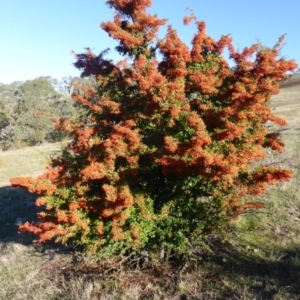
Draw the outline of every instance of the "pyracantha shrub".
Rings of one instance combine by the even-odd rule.
[[[158,40],[158,30],[166,21],[148,13],[147,9],[151,4],[151,0],[111,0],[106,3],[115,10],[114,20],[100,24],[102,29],[118,42],[116,50],[127,58],[117,63],[105,58],[106,50],[97,56],[88,49],[86,53],[76,55],[76,67],[82,70],[82,76],[95,76],[97,86],[78,86],[73,98],[85,108],[86,114],[82,120],[61,119],[57,124],[57,128],[68,133],[72,140],[59,157],[53,159],[44,174],[36,178],[12,178],[12,186],[20,186],[39,195],[36,205],[45,207],[44,211],[38,214],[38,222],[22,224],[19,229],[37,234],[39,243],[52,239],[68,244],[81,244],[90,252],[112,254],[141,249],[153,249],[164,247],[178,251],[186,251],[191,243],[208,234],[225,232],[231,222],[247,209],[256,209],[264,207],[263,203],[248,202],[249,196],[260,195],[267,191],[268,185],[292,178],[292,171],[264,166],[253,167],[253,162],[266,158],[266,148],[282,153],[284,145],[278,134],[268,130],[265,125],[268,121],[284,126],[286,121],[273,114],[268,106],[271,96],[279,92],[278,82],[297,67],[295,61],[278,58],[283,36],[272,49],[256,44],[239,52],[234,49],[230,35],[222,36],[217,42],[207,35],[205,23],[192,16],[184,18],[185,24],[192,23],[196,25],[197,30],[189,48],[179,37],[175,29],[169,26],[165,37]],[[222,54],[227,47],[234,67],[230,66]]]

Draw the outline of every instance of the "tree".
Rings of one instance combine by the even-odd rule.
[[[157,31],[167,22],[146,12],[151,4],[150,0],[111,0],[106,3],[116,11],[113,21],[101,23],[101,28],[120,43],[115,49],[127,58],[117,63],[105,59],[106,50],[96,56],[89,49],[83,54],[77,54],[75,66],[82,70],[82,76],[95,76],[98,86],[77,86],[81,91],[72,97],[87,110],[86,118],[76,123],[69,119],[61,119],[56,126],[69,134],[73,140],[64,150],[61,156],[54,158],[44,174],[36,178],[11,178],[12,186],[20,186],[40,195],[36,204],[45,207],[45,211],[38,214],[39,222],[22,224],[19,229],[35,233],[40,243],[52,239],[66,243],[83,244],[88,251],[111,255],[125,251],[145,248],[154,250],[164,247],[180,252],[186,252],[191,242],[213,232],[224,233],[231,222],[247,209],[256,209],[264,207],[264,203],[250,202],[247,197],[265,193],[269,185],[292,178],[292,171],[262,165],[254,168],[252,163],[266,156],[266,147],[282,153],[284,145],[278,134],[267,130],[265,123],[269,121],[285,126],[286,121],[273,114],[268,105],[271,95],[279,92],[278,82],[298,66],[293,60],[277,59],[283,40],[283,36],[272,49],[256,44],[239,52],[234,49],[230,36],[222,36],[217,42],[207,35],[205,23],[198,20],[192,15],[184,19],[185,24],[192,22],[198,27],[190,49],[180,39],[175,30],[170,25],[164,40],[157,40]],[[226,46],[235,65],[232,69],[221,54]]]
[[[58,117],[68,118],[72,117],[76,118],[82,115],[83,108],[79,109],[75,102],[70,99],[69,94],[62,85],[67,84],[68,79],[70,82],[72,78],[63,78],[62,83],[48,76],[38,78],[24,82],[15,83],[8,85],[0,84],[0,145],[5,149],[20,147],[28,145],[34,145],[44,141],[53,142],[59,141],[67,135],[63,131],[54,130],[54,120]]]
[[[13,143],[14,139],[14,127],[16,120],[15,107],[16,109],[18,99],[15,94],[16,89],[18,88],[18,84],[13,83],[9,85],[3,85],[5,84],[0,85],[0,148],[8,149]]]
[[[46,78],[37,78],[33,80],[28,80],[21,85],[17,91],[19,99],[16,109],[16,113],[18,114],[17,122],[16,139],[27,145],[34,145],[43,142],[45,137],[46,132],[51,130],[53,126],[53,123],[45,113],[50,113],[50,99],[54,99],[59,97],[50,83]]]

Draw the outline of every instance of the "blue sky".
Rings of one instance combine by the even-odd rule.
[[[74,58],[71,54],[72,49],[78,53],[83,52],[85,47],[89,47],[97,54],[102,50],[108,47],[113,48],[107,57],[113,59],[117,59],[114,49],[116,44],[99,26],[100,22],[110,20],[114,12],[107,7],[104,0],[0,0],[0,82],[7,83],[14,81],[33,79],[40,76],[51,76],[60,80],[63,76],[80,76],[80,71],[73,67]],[[272,46],[276,43],[279,36],[286,33],[286,43],[282,51],[281,55],[289,59],[295,59],[300,65],[300,35],[298,31],[300,27],[300,1],[295,0],[185,0],[154,0],[150,12],[168,20],[178,32],[181,38],[189,45],[195,31],[195,26],[182,26],[182,17],[187,14],[186,7],[192,8],[198,19],[206,21],[208,34],[217,40],[223,34],[231,34],[236,48],[241,49],[258,41],[267,46]]]

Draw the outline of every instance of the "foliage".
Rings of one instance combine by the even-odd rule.
[[[253,167],[253,162],[266,157],[266,147],[281,153],[284,145],[278,134],[268,131],[264,124],[269,121],[281,125],[287,124],[284,120],[274,115],[267,105],[272,95],[279,92],[278,81],[286,77],[286,72],[294,70],[297,66],[293,60],[277,59],[284,37],[271,49],[257,44],[238,52],[234,49],[230,36],[222,36],[217,42],[207,35],[204,22],[198,20],[192,15],[184,19],[186,25],[191,22],[196,23],[197,31],[192,41],[191,51],[180,39],[174,29],[170,25],[164,40],[157,40],[157,32],[166,21],[147,13],[146,9],[151,5],[151,0],[110,0],[107,4],[116,10],[114,21],[101,23],[102,29],[119,42],[116,50],[128,58],[116,64],[104,58],[106,51],[97,56],[89,50],[84,54],[78,54],[75,66],[83,71],[82,76],[95,76],[98,86],[76,86],[81,90],[72,97],[86,109],[86,118],[76,122],[71,119],[61,119],[56,127],[72,136],[72,140],[60,157],[54,158],[44,174],[36,178],[11,178],[12,186],[20,186],[40,195],[36,205],[45,207],[45,211],[38,214],[39,223],[24,223],[19,229],[35,233],[40,243],[52,239],[66,243],[82,244],[89,251],[111,255],[129,250],[166,248],[180,252],[186,252],[191,242],[213,232],[225,233],[230,223],[246,210],[264,207],[264,203],[248,202],[246,197],[265,193],[269,185],[292,178],[292,171],[264,166]],[[232,69],[221,54],[226,46],[235,65]]]
[[[15,108],[17,104],[17,98],[15,94],[16,89],[18,89],[18,84],[12,83],[11,85],[7,85],[1,84],[0,87],[0,134],[1,148],[9,148],[13,142],[14,134],[14,130],[13,130],[15,119]]]
[[[54,130],[54,121],[55,117],[75,117],[78,113],[78,108],[74,107],[74,102],[70,98],[55,90],[55,84],[61,86],[50,77],[40,77],[33,80],[29,80],[19,84],[3,85],[0,86],[0,142],[5,149],[23,147],[21,146],[35,145],[45,141],[52,142],[61,140],[66,134],[61,131]],[[67,84],[67,77],[64,83]]]

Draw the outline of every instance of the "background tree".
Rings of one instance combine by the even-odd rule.
[[[50,142],[60,141],[66,134],[61,131],[54,130],[54,119],[57,117],[79,117],[80,109],[69,97],[69,91],[66,93],[66,83],[67,79],[63,79],[61,83],[50,77],[42,77],[30,80],[22,83],[0,86],[0,137],[2,146],[6,149],[17,147],[28,146],[38,144],[45,141]],[[71,78],[68,79],[71,83]]]
[[[58,94],[50,83],[46,78],[38,78],[36,79],[27,81],[21,85],[17,92],[19,99],[16,109],[16,113],[18,114],[18,133],[17,138],[29,146],[44,142],[46,131],[52,130],[53,123],[47,115],[51,113],[50,104],[60,97],[60,94]]]
[[[12,146],[14,139],[14,127],[16,119],[15,109],[17,104],[18,99],[16,96],[16,91],[20,85],[16,82],[9,85],[0,84],[0,147],[6,149]]]
[[[285,121],[274,115],[268,106],[271,95],[279,92],[278,82],[298,66],[293,60],[277,59],[283,38],[271,49],[256,44],[238,53],[233,47],[230,36],[222,36],[217,42],[207,35],[205,23],[198,20],[192,15],[184,19],[186,24],[192,22],[196,25],[197,31],[192,41],[191,49],[181,41],[175,30],[170,25],[164,39],[158,41],[157,32],[166,21],[147,13],[147,9],[151,4],[151,0],[111,0],[106,3],[116,11],[113,21],[102,23],[100,27],[119,43],[116,50],[128,58],[116,64],[104,58],[106,51],[97,56],[90,51],[77,55],[76,67],[82,70],[82,76],[96,76],[97,86],[81,86],[81,91],[72,97],[87,110],[86,118],[77,122],[61,119],[56,126],[72,136],[72,141],[66,148],[61,156],[54,159],[45,173],[37,178],[11,178],[12,185],[24,187],[40,196],[36,204],[45,206],[45,211],[39,214],[39,223],[24,223],[19,228],[37,234],[40,242],[54,238],[58,241],[85,245],[89,251],[110,255],[125,251],[145,248],[154,250],[165,247],[182,253],[203,236],[215,232],[219,233],[226,232],[230,223],[247,209],[264,207],[263,203],[249,202],[248,197],[266,192],[269,184],[290,179],[292,175],[291,171],[264,166],[253,167],[253,162],[266,157],[266,147],[281,153],[284,145],[278,134],[268,131],[264,124],[269,121],[285,126]],[[226,46],[235,65],[232,69],[221,54]]]

